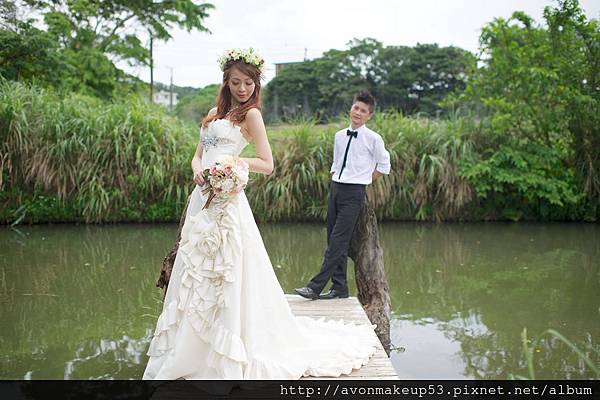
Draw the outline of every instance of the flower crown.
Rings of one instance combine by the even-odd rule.
[[[219,57],[218,61],[221,71],[224,71],[226,64],[231,61],[235,61],[240,60],[245,63],[250,64],[255,66],[261,71],[265,61],[261,55],[257,53],[251,46],[248,50],[236,48],[227,50]]]

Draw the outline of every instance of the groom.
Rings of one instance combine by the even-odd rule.
[[[332,180],[328,202],[327,223],[327,250],[320,270],[305,287],[295,289],[296,293],[308,299],[328,299],[348,297],[348,288],[346,276],[348,249],[355,225],[366,197],[366,186],[382,175],[390,173],[390,156],[380,135],[366,127],[366,123],[373,115],[375,104],[373,96],[367,92],[361,92],[354,97],[350,113],[350,127],[339,131],[335,134],[333,163],[331,168]],[[332,286],[328,292],[320,294],[331,278]]]

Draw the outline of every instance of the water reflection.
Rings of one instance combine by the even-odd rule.
[[[402,353],[392,352],[391,359],[396,368],[398,374],[401,379],[422,379],[426,377],[430,379],[466,379],[461,372],[464,368],[464,363],[460,358],[460,343],[453,340],[444,333],[443,322],[432,319],[423,319],[414,321],[409,319],[393,319],[391,325],[391,339],[393,343],[401,343],[405,349]]]
[[[152,332],[149,328],[144,337],[136,339],[125,335],[117,339],[110,339],[90,340],[84,343],[75,351],[74,358],[66,362],[65,367],[64,379],[129,379],[133,377],[138,373],[139,365],[146,361],[144,354],[147,349]],[[97,364],[104,365],[106,369],[98,371]],[[96,374],[102,372],[101,376]]]
[[[600,284],[600,230],[597,225],[569,224],[455,224],[439,225],[396,223],[383,225],[381,231],[393,310],[392,343],[405,348],[405,352],[392,354],[392,361],[400,377],[406,379],[443,378],[505,379],[510,373],[528,375],[519,335],[525,326],[533,337],[550,328],[557,329],[571,340],[596,363],[600,364],[599,328]],[[23,227],[18,231],[0,227],[0,317],[4,322],[0,329],[0,379],[124,379],[141,377],[147,359],[145,354],[163,298],[155,283],[163,257],[170,248],[177,229],[176,225],[141,225],[91,226],[60,225]],[[319,268],[324,250],[325,226],[318,224],[279,224],[259,226],[277,275],[286,293],[305,283]],[[572,350],[556,339],[546,338],[535,351],[537,378],[583,379],[594,377]],[[352,294],[356,291],[350,262],[349,275]]]
[[[458,342],[461,349],[455,354],[462,362],[453,364],[462,377],[481,379],[505,378],[511,373],[527,376],[519,334],[524,327],[534,336],[549,328],[555,328],[565,335],[598,364],[600,360],[598,338],[600,331],[598,308],[600,304],[598,227],[593,225],[541,224],[470,224],[466,225],[417,226],[413,238],[409,229],[386,226],[388,235],[391,227],[400,245],[387,247],[386,261],[392,259],[402,264],[388,269],[394,309],[398,318],[410,323],[432,318],[439,322],[428,326],[431,331],[444,332],[446,349],[439,352],[453,351]],[[535,353],[537,377],[579,379],[593,376],[570,349],[562,343],[553,340],[544,342]],[[431,356],[431,348],[419,349],[418,342],[408,339],[405,344],[401,335],[398,339],[407,351],[397,356],[395,365],[400,374],[411,373],[411,365]]]
[[[10,323],[2,325],[0,339],[1,362],[0,374],[3,378],[60,379],[64,378],[85,379],[92,377],[130,378],[138,375],[150,328],[160,307],[160,291],[154,289],[158,260],[162,260],[173,230],[172,226],[137,226],[127,225],[101,227],[69,226],[24,227],[25,238],[7,229],[0,230],[0,275],[2,279],[0,318]]]

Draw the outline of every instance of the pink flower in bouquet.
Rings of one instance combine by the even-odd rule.
[[[229,156],[223,156],[213,165],[205,171],[207,187],[202,190],[202,194],[209,194],[208,198],[203,208],[204,209],[208,208],[213,199],[218,196],[224,199],[230,198],[243,190],[248,182],[249,165],[243,160]]]

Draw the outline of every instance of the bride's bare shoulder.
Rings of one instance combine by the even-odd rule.
[[[261,110],[259,108],[253,107],[254,108],[250,108],[247,112],[247,115],[262,116]]]
[[[248,110],[246,114],[245,119],[252,123],[258,121],[262,121],[262,115],[261,111],[257,108],[252,108]]]
[[[202,130],[208,127],[208,125],[216,114],[217,114],[217,107],[213,107],[213,108],[209,110],[206,116],[206,117],[203,118],[200,124]]]
[[[242,133],[245,138],[249,143],[253,141],[253,136],[252,131],[256,130],[257,126],[264,125],[262,118],[262,114],[258,108],[252,108],[247,111],[244,119],[241,125],[241,129]]]

